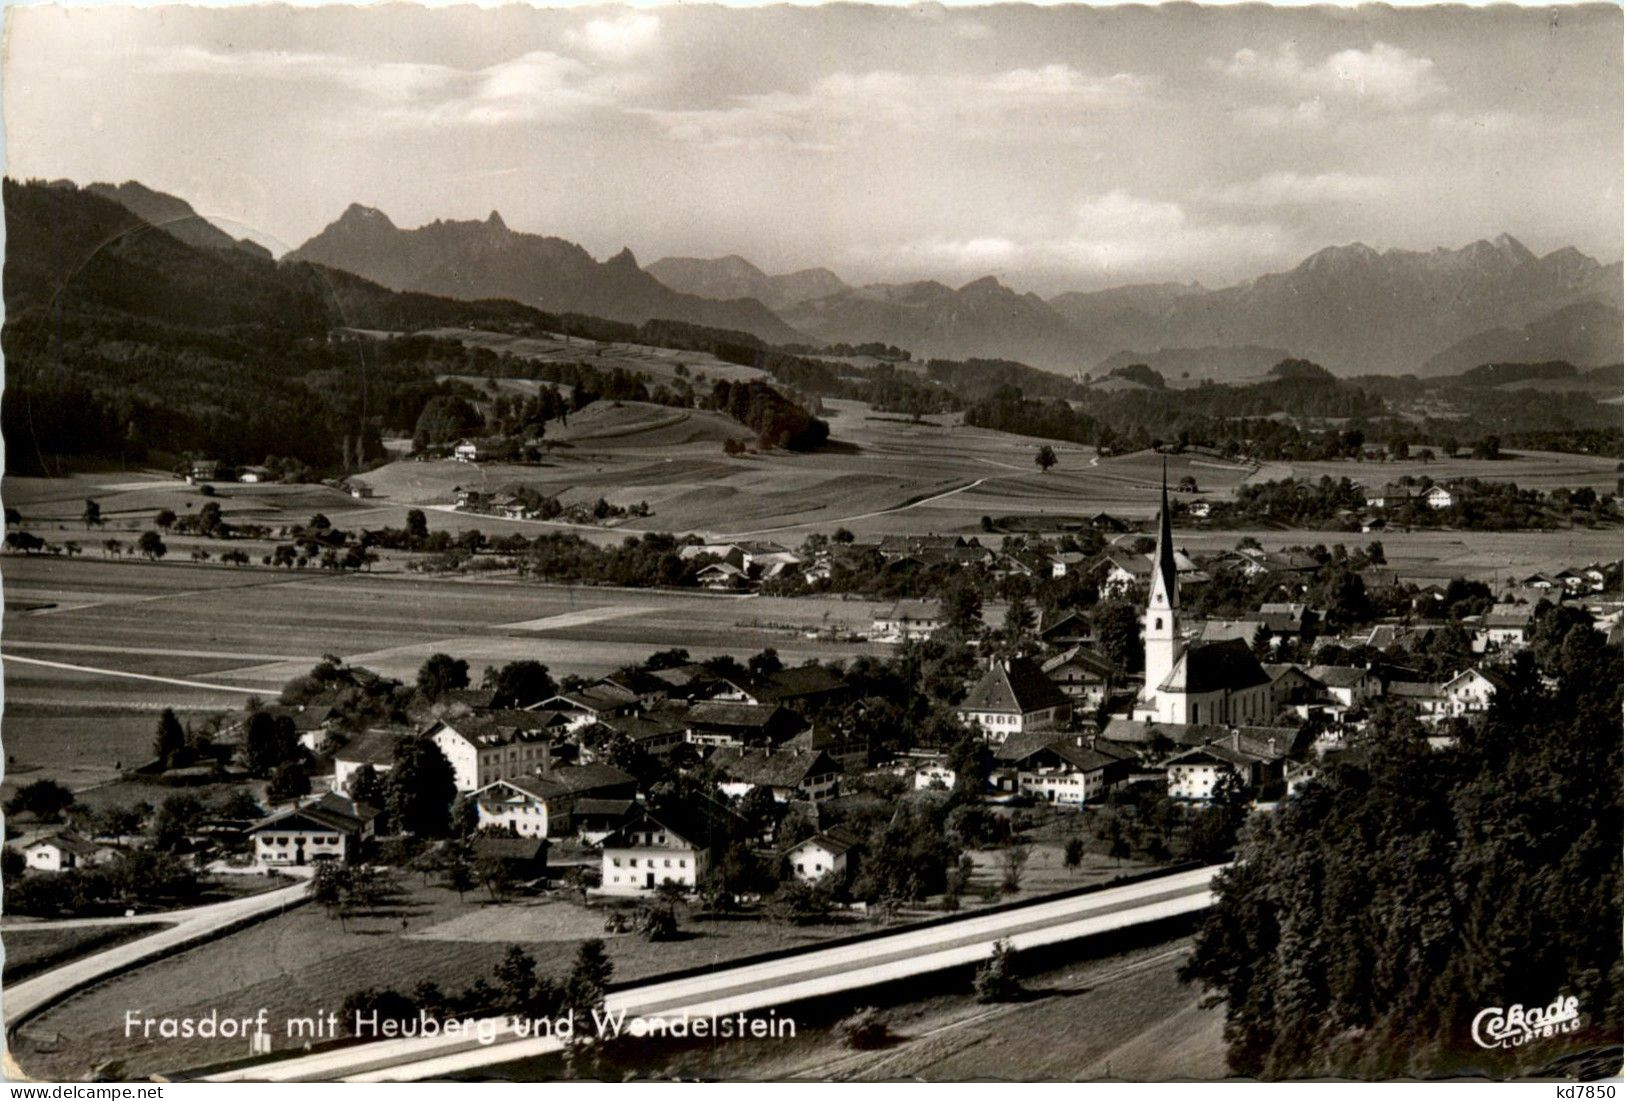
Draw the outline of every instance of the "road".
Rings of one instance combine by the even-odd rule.
[[[1006,939],[1017,949],[1035,948],[1198,911],[1211,904],[1211,883],[1219,868],[1202,868],[1138,883],[994,914],[977,915],[922,929],[909,929],[850,945],[838,946],[771,961],[723,968],[698,976],[640,984],[614,991],[607,997],[604,1011],[634,1017],[692,1018],[777,1010],[802,1000],[867,987],[970,964],[986,958],[994,941]],[[461,1035],[379,1041],[207,1075],[208,1081],[406,1081],[438,1078],[562,1050],[563,1041],[549,1037],[518,1038],[509,1031],[487,1046]]]
[[[153,934],[79,959],[4,989],[0,1002],[7,1031],[15,1029],[29,1017],[71,993],[148,960],[209,937],[220,931],[266,917],[307,900],[308,884],[302,880],[290,886],[224,902],[167,913],[105,919],[94,924],[106,924],[167,922],[171,923]],[[35,930],[52,928],[53,923],[43,922],[17,927]],[[86,922],[68,922],[64,925],[80,925]]]

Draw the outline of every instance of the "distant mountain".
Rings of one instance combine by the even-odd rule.
[[[1603,265],[1570,247],[1538,258],[1517,240],[1505,235],[1452,250],[1378,252],[1360,243],[1320,250],[1289,271],[1266,275],[1232,287],[1210,291],[1174,285],[1119,289],[1094,295],[1062,295],[1051,301],[1100,359],[1126,348],[1260,345],[1285,348],[1341,373],[1413,373],[1445,349],[1492,328],[1516,328],[1578,303],[1617,303],[1621,296],[1621,264]]]
[[[1166,378],[1226,381],[1237,381],[1251,377],[1261,378],[1275,365],[1293,357],[1286,349],[1244,345],[1235,347],[1164,348],[1148,353],[1129,351],[1118,352],[1096,364],[1095,373],[1109,373],[1115,369],[1137,363],[1148,365]]]
[[[272,253],[253,241],[236,239],[197,214],[185,200],[151,189],[136,181],[127,181],[121,184],[92,183],[82,190],[118,203],[147,223],[161,229],[187,244],[200,248],[238,250],[261,259],[271,259]]]
[[[678,292],[716,300],[755,298],[777,312],[806,300],[837,294],[850,288],[829,269],[813,268],[771,277],[749,261],[734,254],[717,259],[664,258],[649,265],[645,270],[668,287]]]
[[[1582,368],[1625,363],[1625,316],[1620,309],[1589,300],[1566,306],[1517,329],[1496,326],[1456,343],[1424,362],[1419,373],[1425,375],[1453,374],[1486,364],[1526,364],[1560,360]]]
[[[756,300],[716,301],[675,292],[641,269],[629,249],[600,264],[582,247],[565,239],[511,231],[495,211],[485,221],[439,221],[411,230],[398,228],[382,211],[353,204],[335,221],[284,259],[304,260],[351,272],[392,289],[467,299],[510,299],[555,312],[572,312],[636,323],[658,318],[751,333],[768,342],[785,343],[806,339]]]
[[[1018,294],[989,275],[956,290],[932,280],[898,285],[874,284],[807,301],[785,309],[782,314],[788,323],[826,342],[856,344],[877,341],[906,347],[918,357],[1013,359],[1052,369],[1075,369],[1090,361],[1080,354],[1078,333],[1050,306],[1035,294]]]

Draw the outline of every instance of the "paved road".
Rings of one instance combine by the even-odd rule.
[[[162,914],[148,914],[127,918],[113,918],[96,924],[170,922],[151,935],[78,959],[15,985],[8,985],[0,995],[0,1011],[4,1016],[7,1031],[14,1029],[23,1021],[66,995],[146,960],[206,938],[228,927],[266,917],[304,901],[308,896],[308,884],[302,881],[287,887],[229,901]],[[50,928],[53,923],[38,923],[19,927],[33,930]],[[64,921],[63,925],[76,925],[81,923]]]
[[[737,966],[687,978],[642,984],[613,992],[606,1000],[606,1012],[633,1016],[698,1017],[784,1008],[800,1000],[907,978],[975,962],[986,957],[994,940],[1007,939],[1019,950],[1057,943],[1204,909],[1211,903],[1211,882],[1218,869],[1206,868],[997,914],[979,915],[924,929],[907,930],[847,946],[838,946],[770,962]],[[485,1046],[462,1035],[381,1041],[210,1075],[209,1081],[402,1081],[430,1079],[559,1051],[563,1043],[550,1037],[516,1038],[511,1032]]]
[[[250,687],[214,684],[208,682],[133,672],[25,657],[12,653],[6,653],[3,661],[109,677],[144,681],[219,692],[266,696],[268,689],[264,686]]]

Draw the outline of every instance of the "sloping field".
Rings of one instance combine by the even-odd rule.
[[[1534,451],[1505,452],[1506,458],[1494,461],[1442,457],[1426,463],[1414,458],[1395,462],[1288,462],[1267,464],[1254,480],[1269,480],[1289,476],[1300,478],[1345,477],[1373,488],[1406,476],[1428,477],[1437,482],[1455,478],[1475,478],[1485,481],[1516,483],[1520,488],[1548,491],[1557,487],[1577,488],[1588,485],[1600,493],[1617,490],[1619,460],[1610,457]]]
[[[522,337],[489,331],[448,328],[426,331],[423,335],[458,341],[462,343],[541,362],[585,362],[604,369],[619,367],[644,373],[657,381],[670,381],[678,377],[675,367],[685,365],[691,377],[702,375],[708,380],[725,379],[737,381],[766,377],[761,370],[726,362],[703,352],[679,350],[616,342],[603,342],[551,333],[546,337]]]
[[[151,528],[154,514],[167,507],[181,517],[199,510],[207,503],[217,503],[227,521],[278,526],[305,522],[318,511],[334,518],[368,507],[340,491],[319,485],[213,483],[212,495],[160,471],[138,471],[126,473],[76,474],[60,478],[4,476],[3,489],[6,504],[22,512],[26,528],[53,541],[76,539],[88,548],[117,531]],[[86,530],[80,520],[87,498],[98,502],[109,532]]]

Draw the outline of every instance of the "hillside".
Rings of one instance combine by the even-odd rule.
[[[1453,345],[1424,362],[1419,373],[1425,375],[1456,373],[1482,364],[1560,360],[1582,367],[1611,365],[1625,361],[1625,313],[1600,301],[1583,301],[1563,308],[1516,329],[1498,326],[1476,334]]]
[[[678,292],[714,300],[753,298],[777,311],[811,299],[826,297],[850,289],[838,276],[824,268],[807,269],[782,275],[769,275],[743,257],[732,255],[716,259],[663,258],[644,269],[668,287]]]
[[[793,342],[804,338],[758,301],[744,298],[721,302],[675,292],[641,269],[628,249],[600,264],[583,247],[562,238],[512,231],[495,211],[484,221],[437,221],[415,229],[399,229],[382,211],[353,204],[338,219],[285,257],[293,261],[308,261],[353,273],[389,288],[466,299],[509,299],[554,312],[573,312],[633,323],[659,318],[746,332],[775,343]]]
[[[127,181],[121,184],[92,183],[85,190],[122,205],[144,221],[195,247],[217,249],[237,249],[261,259],[271,260],[271,253],[262,246],[247,240],[237,240],[197,214],[190,204],[174,196],[153,190],[136,181]]]
[[[1095,366],[1095,372],[1106,374],[1122,367],[1138,363],[1148,365],[1169,380],[1207,380],[1237,382],[1264,375],[1274,365],[1292,357],[1286,349],[1246,345],[1234,347],[1172,348],[1165,347],[1149,353],[1122,351],[1104,359]]]

